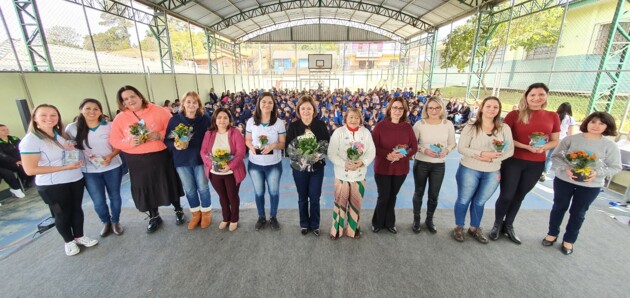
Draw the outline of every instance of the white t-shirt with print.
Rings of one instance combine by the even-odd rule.
[[[31,154],[39,154],[40,158],[38,162],[38,166],[63,166],[63,152],[64,150],[55,143],[51,141],[41,139],[32,133],[28,133],[20,143],[20,153],[24,155]],[[46,174],[42,174],[36,175],[35,180],[36,185],[40,186],[61,184],[75,182],[83,178],[83,175],[80,168],[67,170]],[[62,136],[56,135],[55,137],[58,142],[63,145],[67,142]]]
[[[87,139],[89,143],[90,148],[84,144],[85,150],[81,151],[81,157],[84,162],[82,169],[82,172],[87,173],[102,173],[118,167],[122,165],[122,161],[118,154],[114,157],[109,165],[96,167],[93,163],[89,161],[88,157],[93,154],[102,157],[109,155],[115,149],[109,144],[109,139],[111,128],[111,123],[104,122],[104,123],[89,131]],[[77,131],[76,123],[71,123],[66,128],[66,132],[71,139],[76,139]]]
[[[278,142],[280,135],[286,135],[286,129],[282,121],[278,118],[273,125],[266,125],[261,123],[260,125],[254,125],[254,120],[252,116],[247,122],[246,129],[247,133],[251,134],[253,147],[260,147],[259,136],[266,135],[268,140],[268,144],[273,144]],[[282,157],[281,150],[275,148],[272,155],[259,155],[249,154],[249,161],[257,165],[263,166],[274,165],[282,161]]]
[[[561,140],[567,136],[569,128],[572,126],[576,125],[576,123],[575,119],[571,116],[567,114],[562,120],[560,125],[560,129],[559,140]]]

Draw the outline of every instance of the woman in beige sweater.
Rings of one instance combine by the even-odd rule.
[[[413,170],[415,189],[413,200],[413,211],[414,219],[412,228],[413,232],[418,233],[422,230],[420,224],[422,201],[428,180],[428,197],[425,224],[428,230],[432,233],[438,232],[433,222],[433,215],[437,207],[439,194],[445,173],[445,157],[456,147],[455,136],[455,130],[452,122],[446,120],[446,113],[443,101],[437,97],[430,97],[427,102],[422,112],[422,120],[416,122],[413,128],[414,133],[418,141],[418,151],[415,156]]]
[[[468,234],[482,243],[486,244],[488,240],[480,227],[481,220],[483,215],[485,202],[489,199],[499,186],[501,162],[513,154],[514,150],[511,129],[500,122],[501,103],[497,97],[487,97],[483,101],[475,122],[469,124],[462,130],[459,142],[458,149],[462,156],[456,176],[458,195],[454,210],[456,225],[452,236],[459,242],[464,242],[464,233],[463,229],[467,210],[470,209],[471,220]]]

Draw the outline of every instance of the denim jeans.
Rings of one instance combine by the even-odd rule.
[[[259,217],[265,217],[265,203],[264,199],[265,189],[265,184],[269,191],[271,208],[270,213],[270,217],[276,217],[279,203],[279,190],[280,178],[282,174],[282,162],[272,165],[264,166],[256,165],[250,161],[248,164],[248,172],[254,185],[255,197]]]
[[[122,176],[122,167],[118,167],[108,171],[99,173],[84,173],[85,182],[85,186],[93,202],[94,208],[102,223],[119,223],[122,200],[120,191]],[[107,191],[107,196],[110,201],[110,206],[108,207],[106,199],[105,191]]]
[[[324,175],[324,169],[320,169],[314,172],[310,172],[293,170],[293,175],[298,193],[298,200],[300,223],[301,228],[319,229],[320,221],[320,201],[322,186]]]
[[[490,172],[484,172],[471,169],[460,164],[456,174],[458,194],[454,209],[456,225],[461,226],[465,226],[465,221],[467,209],[470,208],[470,213],[471,217],[470,224],[471,227],[480,227],[480,225],[484,210],[484,206],[486,202],[498,188],[500,181],[500,171]]]
[[[554,181],[554,203],[550,213],[549,228],[548,234],[552,236],[558,236],[560,231],[560,225],[562,224],[563,218],[568,209],[570,214],[563,240],[563,241],[574,244],[578,237],[579,231],[585,218],[585,215],[592,203],[600,193],[600,187],[588,187],[580,186],[555,178]]]
[[[551,162],[551,157],[555,149],[554,147],[547,152],[545,163],[544,171],[545,173],[549,173],[550,168],[552,163]]]
[[[205,169],[204,165],[197,165],[195,166],[186,166],[176,167],[176,170],[179,176],[191,209],[199,207],[208,208],[211,206],[211,198],[209,189],[208,180],[205,174]]]
[[[433,163],[416,160],[415,159],[413,169],[414,181],[415,189],[413,199],[413,215],[419,217],[421,212],[422,202],[426,187],[427,179],[429,183],[427,206],[427,218],[431,217],[431,218],[437,207],[439,194],[442,184],[445,172],[445,163]]]

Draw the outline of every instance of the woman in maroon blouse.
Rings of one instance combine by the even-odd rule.
[[[417,150],[417,140],[414,134],[413,129],[407,118],[408,108],[406,101],[401,97],[395,97],[388,103],[384,120],[378,123],[374,128],[372,135],[376,149],[376,156],[374,170],[378,193],[378,198],[372,221],[372,231],[376,233],[385,228],[392,233],[397,233],[394,208],[396,201],[396,197],[410,170],[409,164]]]

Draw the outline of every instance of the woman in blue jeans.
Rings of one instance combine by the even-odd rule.
[[[563,238],[561,250],[565,255],[573,254],[573,245],[576,241],[586,213],[593,201],[597,198],[604,183],[604,177],[611,177],[621,170],[621,159],[620,152],[616,144],[605,136],[616,136],[617,132],[615,120],[611,115],[605,112],[595,112],[585,118],[580,127],[581,134],[569,136],[561,141],[552,157],[555,170],[554,189],[554,203],[550,214],[548,234],[542,241],[542,246],[552,246],[557,240],[565,213],[568,209],[570,214]],[[565,155],[580,151],[596,155],[595,162],[589,175],[580,179],[572,171],[572,167],[567,161]]]
[[[208,228],[212,221],[211,214],[211,199],[208,181],[203,162],[200,153],[203,139],[211,121],[202,104],[199,95],[193,91],[189,91],[184,95],[180,112],[176,114],[170,119],[166,131],[169,135],[178,125],[182,124],[192,129],[192,136],[188,142],[175,142],[174,138],[167,137],[164,142],[173,156],[173,161],[188,201],[192,217],[188,225],[188,229],[191,230],[199,226],[203,229]]]
[[[286,129],[283,123],[277,116],[277,103],[271,92],[263,92],[257,102],[253,116],[247,121],[245,141],[246,145],[249,149],[249,153],[248,172],[254,185],[255,197],[259,217],[255,227],[257,231],[265,227],[267,222],[265,212],[265,203],[264,199],[265,183],[269,189],[270,201],[271,206],[269,223],[273,230],[279,230],[280,226],[276,216],[279,202],[279,188],[280,178],[282,174],[282,157],[281,150],[285,148],[286,134]]]
[[[315,236],[320,236],[320,199],[324,174],[325,160],[325,156],[311,165],[305,166],[300,160],[301,158],[299,154],[292,154],[289,149],[289,155],[292,161],[293,175],[299,197],[298,202],[301,232],[304,236],[311,230]],[[299,138],[308,133],[313,135],[317,141],[329,141],[330,137],[325,122],[315,118],[316,104],[310,96],[303,96],[298,102],[295,109],[299,120],[290,124],[287,133],[286,141],[289,145],[293,140],[297,139],[296,144],[299,143]],[[321,148],[325,153],[327,150],[327,145],[326,148]]]
[[[514,151],[511,130],[500,122],[501,103],[497,97],[487,97],[483,101],[477,114],[477,118],[474,123],[469,124],[462,130],[457,150],[463,155],[456,176],[458,195],[454,209],[456,225],[452,233],[455,240],[459,242],[464,242],[464,227],[467,210],[470,209],[470,226],[467,233],[481,243],[487,244],[488,240],[480,226],[486,202],[498,188],[500,180],[500,171],[501,162],[512,155]]]
[[[68,136],[76,142],[76,148],[82,150],[83,165],[82,169],[85,179],[85,186],[93,201],[95,211],[103,224],[100,234],[101,237],[106,237],[112,232],[117,235],[122,234],[124,230],[119,221],[122,201],[120,191],[122,176],[122,162],[119,156],[120,150],[113,148],[109,143],[111,124],[104,120],[101,103],[97,100],[88,98],[83,100],[79,106],[80,114],[75,122],[68,125],[65,130]],[[106,198],[106,190],[110,201],[109,207]]]

